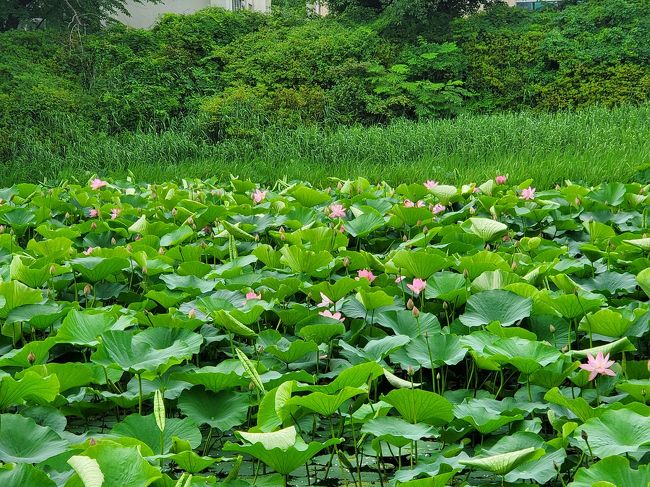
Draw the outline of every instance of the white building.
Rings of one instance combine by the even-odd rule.
[[[131,15],[129,16],[122,14],[116,15],[117,20],[129,26],[139,28],[149,28],[153,26],[161,15],[167,13],[190,14],[207,7],[220,7],[229,10],[233,10],[248,9],[261,12],[270,12],[271,0],[165,0],[157,4],[140,4],[129,0],[125,5]]]

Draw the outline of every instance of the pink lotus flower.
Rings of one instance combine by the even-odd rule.
[[[536,197],[535,196],[536,189],[530,186],[529,187],[522,190],[521,195],[521,199],[526,200],[532,200]]]
[[[495,177],[495,180],[496,184],[501,185],[506,184],[507,180],[507,176],[503,175],[499,175]]]
[[[344,206],[340,204],[332,204],[329,208],[329,217],[332,218],[344,218],[346,215],[346,211]]]
[[[410,208],[415,207],[415,203],[409,199],[405,199],[407,200],[404,200],[404,206],[408,208]]]
[[[91,208],[89,211],[89,217],[93,218],[98,217],[99,213],[99,210],[94,208]]]
[[[439,184],[437,181],[433,180],[427,180],[424,184],[424,185],[427,189],[431,190],[438,186]]]
[[[434,215],[440,214],[446,210],[446,207],[443,205],[439,203],[437,203],[431,210]]]
[[[332,300],[323,293],[321,292],[320,291],[321,301],[322,299],[321,303],[318,304],[317,307],[327,307],[333,304],[334,304]]]
[[[91,187],[93,190],[97,190],[108,185],[108,183],[98,178],[96,178],[91,181]]]
[[[117,208],[113,208],[111,212],[111,219],[114,220],[118,218],[118,217],[121,213],[121,209]]]
[[[319,312],[319,315],[337,320],[343,322],[344,318],[341,312],[338,312],[332,313],[328,310],[324,310],[324,311]]]
[[[255,204],[259,204],[261,202],[265,199],[268,192],[269,191],[262,191],[258,189],[257,189],[252,193],[251,197]]]
[[[407,286],[416,296],[420,294],[426,287],[426,281],[418,278],[417,278],[413,280],[412,284],[407,284]]]
[[[356,280],[363,278],[369,279],[367,280],[372,283],[376,278],[376,277],[372,272],[372,271],[365,269],[363,269],[358,271],[358,277],[356,277]]]
[[[340,233],[343,234],[345,233],[345,229],[344,225],[340,225],[339,230]]]
[[[595,379],[598,374],[612,376],[616,376],[616,373],[609,368],[616,362],[609,360],[609,352],[604,358],[602,352],[598,352],[597,356],[594,358],[591,354],[587,354],[588,360],[587,364],[581,364],[580,368],[590,372],[589,379],[590,381]]]
[[[253,291],[249,291],[245,296],[246,300],[261,299],[261,294],[258,294]]]
[[[87,249],[83,251],[83,254],[87,256],[91,254],[94,250],[94,248],[92,247],[88,247]]]
[[[474,187],[473,192],[473,193],[477,194],[475,193],[480,193],[481,191],[482,190],[478,187]]]
[[[399,276],[395,279],[395,283],[398,284],[402,282],[406,277],[407,276]]]

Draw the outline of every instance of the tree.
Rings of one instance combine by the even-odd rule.
[[[0,5],[0,31],[5,31],[25,26],[30,22],[34,23],[35,27],[62,28],[81,31],[98,30],[104,22],[112,18],[117,12],[128,13],[126,8],[127,0],[1,0]],[[162,0],[132,0],[137,3],[158,3]]]
[[[435,31],[444,30],[451,19],[477,11],[481,7],[494,3],[497,0],[327,0],[328,6],[334,13],[373,20],[378,27],[387,34],[402,38],[414,38],[418,36],[432,37]]]

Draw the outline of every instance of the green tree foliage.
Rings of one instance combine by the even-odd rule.
[[[45,25],[49,27],[71,28],[87,30],[97,30],[103,22],[109,19],[119,12],[128,13],[125,7],[126,0],[4,0],[0,5],[0,32],[18,28],[20,26],[26,27],[31,22],[35,28]],[[137,3],[158,3],[162,0],[133,0]]]

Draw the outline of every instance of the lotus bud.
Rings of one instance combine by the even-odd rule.
[[[517,262],[513,260],[512,264],[511,265],[511,269],[514,270],[516,269],[518,265],[517,266]]]
[[[581,205],[581,201],[580,198],[576,197],[574,201],[574,202],[576,206],[580,206]]]
[[[409,364],[406,371],[408,376],[411,377],[413,376],[415,372],[413,367],[410,365]]]
[[[260,354],[264,353],[265,349],[265,347],[261,345],[258,345],[257,348],[257,353]]]
[[[488,252],[489,251],[491,250],[491,246],[488,244],[486,244],[485,248]]]
[[[505,242],[509,242],[511,239],[512,238],[508,235],[504,235],[502,239],[504,243]]]
[[[469,212],[472,216],[473,215],[476,213],[476,209],[474,207],[470,207]]]
[[[154,191],[153,191],[150,196],[150,199],[154,200],[157,199],[157,193]]]
[[[126,248],[127,252],[132,253],[133,249],[131,244],[127,244]]]
[[[66,221],[69,217],[70,219],[70,213],[68,212],[66,212],[64,216],[64,218]]]
[[[566,345],[562,347],[561,352],[564,353],[568,352],[568,346]]]
[[[255,236],[254,240],[257,242],[259,242],[260,239],[259,234],[255,234]]]
[[[92,222],[90,227],[92,231],[96,230],[97,228],[96,222],[92,221],[94,222]]]
[[[406,306],[408,310],[413,310],[414,306],[414,303],[412,299],[410,297],[407,302]]]
[[[207,226],[203,227],[202,232],[206,234],[206,235],[211,234],[212,230],[210,226],[209,225],[205,225]]]
[[[163,247],[160,247],[158,252],[160,255],[164,255],[165,251]]]
[[[27,357],[27,360],[30,365],[31,365],[35,362],[36,358],[36,356],[33,351],[30,351]]]
[[[441,375],[439,371],[436,375],[436,380],[440,380],[441,379]]]
[[[422,221],[421,220],[417,220],[416,222],[416,226],[419,227],[422,225]]]
[[[581,432],[581,438],[586,441],[588,440],[588,436],[589,436],[586,430],[583,429]]]
[[[405,242],[409,240],[408,239],[407,235],[403,235],[402,239],[404,243]]]
[[[208,245],[203,239],[200,243],[200,247],[203,249],[206,249]]]
[[[469,273],[467,269],[466,268],[463,272],[463,275],[465,279],[467,279],[469,275]]]
[[[193,319],[196,317],[196,310],[193,308],[189,310],[188,314],[188,318]]]
[[[52,264],[49,269],[50,274],[53,275],[55,274],[56,270],[56,266],[53,264]]]
[[[442,305],[444,310],[447,310],[448,308],[448,303],[447,301],[443,301],[443,305]]]
[[[177,209],[175,208],[174,207],[171,211],[172,216],[174,216],[174,218],[177,214]]]
[[[337,189],[340,191],[343,187],[343,183],[339,181],[337,185]]]
[[[117,241],[114,236],[113,238],[112,236],[111,243],[114,247],[117,243]]]
[[[142,273],[143,275],[147,275],[148,273],[148,266],[147,268],[146,266],[142,268]]]
[[[84,287],[83,291],[84,295],[88,295],[91,294],[93,288],[92,287],[90,284],[86,284]]]
[[[89,446],[95,446],[97,443],[97,441],[93,438],[92,437],[89,441]]]
[[[286,239],[285,231],[283,227],[280,227],[279,232],[280,240],[283,241]]]
[[[250,391],[254,390],[255,386],[253,382],[251,382],[253,381],[249,382],[248,387],[249,391]]]
[[[422,232],[426,234],[429,230],[427,226],[425,226],[422,228]]]
[[[412,310],[412,313],[413,317],[418,318],[420,314],[420,312],[418,308],[414,306]]]
[[[345,256],[342,263],[345,268],[349,267],[351,262],[349,257]]]
[[[3,234],[4,233],[6,229],[5,225],[0,225],[0,234]]]
[[[327,354],[323,354],[319,356],[319,360],[326,360],[328,358]]]
[[[553,324],[549,325],[549,330],[551,334],[554,334],[556,332],[556,328]]]

